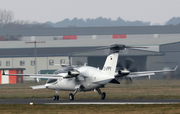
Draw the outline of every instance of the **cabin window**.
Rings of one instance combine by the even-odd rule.
[[[31,60],[31,66],[35,66],[35,60]]]
[[[60,59],[60,64],[62,64],[60,65],[65,64],[65,59]]]
[[[6,61],[6,66],[10,66],[10,61]]]
[[[54,60],[50,59],[49,61],[49,65],[54,65]]]
[[[57,79],[48,79],[47,83],[53,83],[57,81]]]
[[[20,61],[20,66],[25,66],[25,61]]]

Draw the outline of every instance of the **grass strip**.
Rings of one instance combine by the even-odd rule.
[[[51,114],[90,114],[94,113],[103,114],[115,114],[119,113],[128,114],[150,114],[148,113],[155,114],[176,114],[180,113],[180,104],[164,104],[158,105],[160,104],[150,105],[143,105],[145,104],[139,105],[22,105],[14,104],[16,105],[6,104],[0,104],[0,110],[1,114],[25,114],[29,113],[42,114],[46,113]]]

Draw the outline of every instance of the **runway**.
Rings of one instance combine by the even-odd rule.
[[[76,99],[73,101],[71,101],[67,99],[61,99],[57,101],[55,101],[51,99],[0,99],[0,104],[31,104],[29,103],[38,104],[47,104],[52,105],[56,104],[67,105],[69,104],[70,105],[91,104],[98,104],[96,105],[105,104],[178,104],[180,103],[180,99],[107,99],[103,100],[97,99]]]

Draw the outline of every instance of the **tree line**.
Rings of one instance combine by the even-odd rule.
[[[15,20],[14,17],[14,12],[6,10],[4,10],[0,9],[0,28],[50,28],[67,27],[100,27],[117,26],[150,26],[151,24],[150,22],[136,21],[129,21],[123,20],[121,17],[117,18],[117,20],[113,20],[109,18],[107,18],[99,17],[95,19],[90,19],[90,18],[83,20],[85,19],[81,19],[75,18],[71,20],[69,19],[68,18],[63,20],[56,23],[48,22],[44,23],[40,23],[36,21],[31,22],[29,21],[19,20]],[[165,25],[180,25],[180,17],[174,17],[167,21]]]
[[[45,23],[52,27],[100,27],[117,26],[151,26],[151,22],[135,21],[129,21],[123,20],[123,19],[119,17],[119,18],[116,19],[118,20],[113,20],[109,18],[107,18],[99,17],[95,19],[91,19],[89,18],[85,20],[76,18],[72,19],[73,20],[68,19],[68,18],[58,22],[57,23],[47,22]],[[172,18],[165,23],[164,25],[175,25],[179,26],[180,24],[180,17],[174,17]],[[158,24],[155,25],[158,26]],[[159,25],[160,27],[160,24]]]
[[[97,27],[101,26],[99,27],[115,26],[149,26],[150,24],[150,22],[136,21],[126,21],[119,17],[119,18],[116,19],[118,20],[113,20],[109,18],[107,18],[99,17],[95,19],[91,19],[89,18],[85,20],[81,19],[75,18],[71,20],[67,18],[68,19],[65,19],[62,21],[56,23],[48,22],[46,23],[49,25],[53,27]]]

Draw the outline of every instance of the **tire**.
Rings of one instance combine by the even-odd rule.
[[[106,93],[104,91],[101,95],[101,100],[104,100],[106,97]]]
[[[56,99],[57,100],[59,100],[59,96],[57,94]]]
[[[71,92],[69,95],[69,98],[71,101],[74,100],[74,96]]]
[[[55,99],[57,98],[55,94],[53,97],[53,100],[57,100]]]

